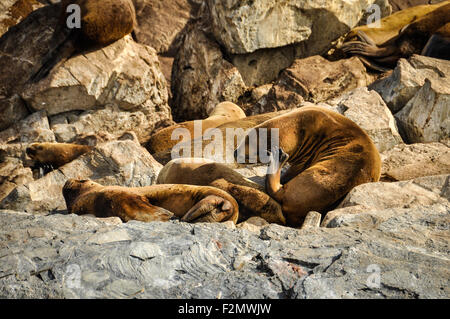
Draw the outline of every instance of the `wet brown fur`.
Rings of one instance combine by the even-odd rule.
[[[108,217],[117,216],[125,222],[132,220],[147,221],[167,221],[174,215],[184,221],[195,222],[208,222],[237,221],[239,213],[238,203],[227,193],[214,187],[185,185],[156,185],[144,187],[136,187],[104,186],[94,182],[85,180],[81,181],[71,179],[66,182],[63,189],[63,193],[69,213],[81,215],[90,214],[100,217]]]
[[[367,134],[352,121],[339,114],[321,107],[303,107],[269,120],[255,127],[270,129],[279,128],[279,146],[289,157],[287,161],[291,166],[280,181],[281,165],[276,173],[266,175],[266,193],[279,202],[288,225],[296,227],[301,226],[304,218],[309,211],[316,211],[323,213],[343,197],[354,187],[360,184],[378,181],[380,177],[381,163],[379,154],[375,146]],[[249,154],[248,140],[247,136],[239,148],[244,148],[245,154]],[[271,145],[269,133],[267,145]]]
[[[26,150],[27,155],[32,159],[37,162],[44,165],[50,165],[54,168],[60,167],[72,161],[82,155],[92,150],[93,147],[84,145],[61,143],[32,143]]]
[[[239,205],[240,216],[238,222],[243,221],[253,216],[258,216],[263,218],[270,223],[276,223],[284,225],[286,221],[282,213],[281,206],[274,200],[264,192],[264,188],[258,184],[251,181],[227,166],[222,164],[203,159],[178,159],[169,162],[161,171],[157,179],[157,184],[184,184],[210,186],[216,187],[227,192],[235,198]]]
[[[152,154],[163,152],[169,150],[180,141],[176,139],[172,139],[172,134],[176,128],[183,128],[188,130],[192,137],[194,136],[194,121],[188,121],[165,128],[152,135],[147,143],[143,146]],[[225,123],[247,117],[240,107],[233,103],[229,102],[222,102],[217,105],[212,112],[209,117],[201,121],[202,135],[208,128],[215,128]]]
[[[381,20],[381,28],[375,28],[368,25],[355,28],[346,36],[345,42],[342,46],[343,51],[355,55],[360,56],[363,62],[370,67],[377,69],[377,66],[390,68],[394,67],[399,58],[407,58],[414,54],[427,54],[424,48],[428,46],[430,52],[436,44],[429,42],[434,35],[437,34],[449,39],[450,35],[448,28],[443,28],[446,24],[450,22],[450,1],[445,1],[434,5],[423,5],[409,8],[395,13]],[[441,48],[435,47],[433,56],[439,58],[445,58],[448,54],[449,46]]]

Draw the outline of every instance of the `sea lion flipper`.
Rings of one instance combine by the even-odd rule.
[[[232,204],[227,200],[221,197],[214,195],[209,195],[194,205],[181,219],[182,221],[191,222],[220,222],[229,220],[235,214],[234,209]]]

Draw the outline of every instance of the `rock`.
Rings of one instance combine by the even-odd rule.
[[[0,132],[0,143],[22,143],[45,142],[56,142],[54,133],[50,129],[49,122],[45,111],[40,111],[34,113],[30,115],[26,118],[13,125],[5,131]]]
[[[0,160],[0,201],[4,199],[12,190],[19,186],[33,181],[33,173],[31,169],[27,167],[24,167],[22,162],[18,159],[13,157],[7,157]]]
[[[269,224],[267,221],[260,217],[254,216],[237,225],[236,224],[236,228],[245,230],[256,233],[259,233],[261,229]]]
[[[58,20],[58,14],[60,9],[58,5],[45,6],[30,13],[23,21],[9,29],[9,31],[0,38],[0,73],[0,130],[6,129],[13,124],[29,115],[28,109],[21,96],[25,84],[31,76],[34,68],[38,65],[45,55],[48,50],[53,32]]]
[[[0,204],[0,208],[5,209],[40,213],[55,210],[62,210],[67,209],[62,194],[62,188],[66,181],[71,178],[92,180],[106,186],[113,185],[136,187],[152,185],[163,166],[156,162],[146,150],[138,144],[130,140],[112,141],[99,145],[92,151],[67,164],[37,180],[15,188]]]
[[[407,181],[403,181],[392,183],[380,182],[363,184],[356,187],[351,191],[339,205],[338,208],[341,208],[360,205],[366,208],[381,210],[391,208],[408,208],[420,206],[429,206],[437,204],[448,205],[449,195],[449,185],[450,175],[439,175],[437,176],[430,176],[422,177]]]
[[[18,23],[32,12],[38,8],[42,7],[42,4],[35,0],[4,0],[0,5],[0,37],[7,32],[10,27],[15,25]]]
[[[299,230],[272,224],[255,233],[240,229],[230,229],[221,224],[188,224],[177,221],[146,223],[133,221],[114,226],[100,219],[81,216],[57,214],[43,216],[5,211],[0,211],[0,234],[2,262],[0,266],[0,298],[171,298],[204,299],[221,297],[225,299],[264,298],[447,298],[450,293],[447,283],[448,267],[448,209],[441,204],[430,206],[367,211],[382,217],[376,223],[363,223],[353,220],[334,228],[318,228]],[[92,238],[106,236],[113,240],[92,242]],[[113,233],[118,235],[120,240],[114,240]]]
[[[172,114],[176,122],[200,119],[208,117],[209,113],[217,104],[224,101],[237,102],[239,98],[244,92],[246,87],[238,70],[230,63],[225,60],[218,44],[209,38],[197,25],[193,25],[184,37],[182,45],[175,59],[173,67],[171,84],[173,96],[172,107]]]
[[[252,53],[231,55],[231,63],[238,69],[246,86],[248,87],[265,85],[274,81],[279,77],[280,72],[290,66],[293,62],[295,58],[295,48],[292,46],[287,46],[280,48],[258,50]]]
[[[416,94],[425,84],[425,79],[429,80],[433,89],[436,85],[438,92],[440,88],[450,87],[450,63],[445,60],[437,59],[418,55],[414,55],[409,59],[400,59],[396,67],[393,71],[391,75],[373,83],[369,88],[378,92],[393,113],[399,112]]]
[[[358,124],[371,138],[375,144],[379,152],[383,152],[390,149],[396,145],[403,142],[396,125],[395,120],[382,98],[374,91],[370,91],[366,87],[358,88],[346,93],[339,97],[325,103],[331,105],[333,109]]]
[[[380,154],[382,159],[382,179],[389,181],[401,181],[413,179],[418,177],[447,174],[450,174],[450,147],[442,143],[418,143],[409,145],[403,144],[399,144],[390,150]]]
[[[230,54],[241,54],[250,53],[260,49],[280,47],[305,41],[296,56],[303,57],[325,53],[328,49],[331,42],[335,40],[357,25],[370,5],[376,1],[372,0],[360,1],[348,1],[308,2],[293,0],[281,2],[272,0],[250,1],[228,1],[208,0],[212,30],[215,37],[226,49]],[[384,7],[388,6],[387,1],[377,1],[382,6],[381,11],[385,13]]]
[[[183,29],[185,28],[190,18],[195,16],[195,14],[199,9],[199,5],[191,1],[185,0],[168,0],[164,1],[146,0],[133,0],[136,10],[136,14],[138,26],[134,30],[137,41],[154,48],[160,54],[167,54],[173,57],[178,48]]]
[[[129,130],[131,125],[137,132],[144,131],[146,136],[162,122],[171,120],[166,81],[159,67],[159,62],[155,50],[149,47],[135,42],[128,36],[101,49],[79,54],[52,69],[49,76],[34,84],[27,83],[35,67],[41,63],[48,50],[56,23],[59,10],[59,5],[50,5],[37,10],[32,13],[19,24],[14,27],[0,39],[0,68],[5,69],[0,76],[0,131],[28,115],[28,109],[36,111],[45,110],[50,117],[68,112],[78,112],[77,116],[84,111],[92,111],[94,119],[91,123],[84,117],[79,124],[64,130],[60,127],[56,140],[69,141],[74,139],[76,134],[95,133],[101,130],[120,135],[125,121],[130,123],[125,130]],[[117,128],[113,122],[99,124],[102,120],[119,122]],[[115,114],[101,114],[113,110]]]
[[[159,62],[155,51],[149,47],[135,43],[130,35],[102,49],[76,56],[68,60],[59,67],[54,68],[49,76],[29,88],[21,95],[34,110],[46,109],[49,115],[53,115],[75,110],[82,111],[88,110],[111,103],[116,105],[123,111],[144,110],[151,112],[158,108],[167,108],[167,89],[164,77],[159,68]]]
[[[315,211],[310,211],[306,216],[304,221],[301,227],[301,229],[306,229],[315,228],[320,226],[321,218],[322,218],[321,214]]]
[[[314,103],[322,102],[339,96],[345,92],[360,87],[364,87],[372,82],[372,78],[367,74],[364,66],[357,57],[331,62],[319,56],[313,56],[303,59],[298,59],[288,68],[283,71],[277,82],[271,89],[268,95],[262,98],[255,107],[254,114],[258,114],[273,111],[296,108],[304,100]]]
[[[431,142],[436,142],[441,140],[450,138],[450,76],[446,84],[444,81],[432,85],[430,80],[425,79],[425,83],[408,103],[395,116],[404,140],[410,143]]]

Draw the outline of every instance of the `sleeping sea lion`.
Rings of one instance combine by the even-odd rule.
[[[147,222],[152,221],[166,221],[175,216],[181,218],[182,221],[193,222],[222,222],[232,220],[235,224],[238,219],[239,211],[238,205],[234,198],[227,193],[217,188],[206,186],[178,185],[169,184],[138,187],[104,186],[91,181],[69,179],[63,187],[63,193],[69,213],[81,215],[86,214],[91,214],[97,217],[108,217],[117,216],[125,222],[135,220]]]
[[[373,69],[383,71],[395,67],[397,61],[401,58],[407,58],[414,54],[421,54],[443,59],[448,58],[450,32],[449,27],[445,27],[450,21],[450,1],[446,1],[433,5],[423,5],[409,8],[395,13],[379,21],[381,27],[377,28],[374,24],[357,27],[350,31],[341,47],[343,51],[349,54],[358,56],[365,64]]]
[[[201,129],[200,133],[203,134],[208,128],[215,128],[227,122],[238,120],[246,117],[244,111],[237,105],[231,102],[222,102],[215,107],[208,118],[201,120]],[[188,121],[165,128],[152,135],[144,147],[152,154],[163,152],[169,150],[179,142],[177,139],[172,139],[172,134],[175,129],[184,128],[188,130],[192,137],[194,136],[194,121]]]
[[[375,182],[379,180],[381,171],[381,163],[380,156],[374,144],[368,135],[355,123],[342,115],[324,108],[314,106],[300,108],[274,118],[255,127],[255,132],[259,135],[260,129],[267,129],[267,146],[271,145],[270,141],[272,133],[271,129],[278,129],[279,139],[279,149],[266,149],[272,156],[272,161],[279,160],[280,164],[277,169],[269,172],[266,177],[266,193],[280,203],[288,225],[296,227],[301,226],[304,218],[308,212],[313,211],[324,213],[341,199],[354,187],[362,183]],[[235,160],[240,160],[244,154],[246,162],[252,153],[260,147],[249,142],[249,136],[246,136],[243,142],[235,151]],[[288,161],[291,166],[281,179],[281,169]]]
[[[157,179],[157,184],[185,184],[207,186],[212,186],[224,190],[235,198],[239,206],[239,218],[238,222],[244,221],[253,216],[258,216],[264,218],[267,222],[285,225],[286,221],[279,204],[264,192],[264,188],[258,184],[253,182],[227,166],[207,159],[198,158],[194,159],[186,158],[181,158],[170,161],[160,172]]]

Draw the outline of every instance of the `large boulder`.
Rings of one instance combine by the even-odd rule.
[[[345,92],[360,87],[364,87],[370,84],[373,79],[366,73],[366,69],[357,57],[332,62],[327,60],[320,56],[313,56],[303,59],[298,59],[289,67],[284,70],[277,81],[270,90],[267,96],[264,96],[255,106],[253,110],[253,114],[257,114],[287,109],[297,108],[303,100],[314,103],[326,101],[339,96]]]
[[[407,145],[408,144],[399,144],[390,150],[381,153],[382,165],[382,179],[393,181],[400,181],[413,179],[418,177],[447,174],[450,174],[450,147],[442,143],[419,143]]]
[[[185,121],[206,118],[215,106],[219,103],[225,101],[237,102],[239,98],[244,92],[246,87],[238,70],[232,64],[225,60],[218,44],[212,39],[196,24],[190,26],[190,30],[186,33],[181,47],[174,62],[172,73],[172,91],[173,95],[172,108],[172,115],[176,121]]]
[[[0,68],[5,71],[0,74],[0,130],[5,129],[28,115],[29,110],[34,111],[45,110],[49,117],[72,111],[80,113],[91,110],[95,113],[114,112],[109,116],[95,116],[92,122],[87,121],[85,116],[83,123],[71,129],[76,134],[83,134],[88,130],[94,134],[101,130],[120,135],[124,120],[119,119],[137,117],[139,120],[130,121],[137,133],[144,132],[148,135],[162,122],[170,122],[171,118],[168,102],[168,91],[166,82],[159,66],[158,56],[153,48],[135,42],[128,36],[106,47],[77,55],[54,67],[47,77],[36,83],[32,83],[28,81],[36,67],[41,64],[49,48],[54,29],[56,25],[59,9],[59,5],[49,5],[35,11],[20,23],[9,30],[0,40]],[[98,124],[104,119],[111,122]],[[71,139],[57,138],[63,142]],[[114,122],[119,124],[115,127]]]
[[[0,271],[0,298],[184,298],[188,299],[299,298],[448,298],[450,291],[448,284],[448,206],[437,204],[432,206],[371,210],[370,214],[381,216],[376,222],[347,221],[336,228],[313,228],[298,230],[274,224],[263,226],[251,232],[243,228],[229,228],[223,224],[189,224],[176,221],[145,223],[136,221],[121,223],[116,219],[100,219],[83,216],[56,214],[46,216],[32,215],[18,212],[0,211],[0,239],[2,243]]]
[[[394,113],[399,112],[416,94],[424,85],[427,78],[430,82],[432,87],[438,88],[437,90],[450,86],[450,63],[445,60],[437,59],[418,55],[414,55],[409,59],[400,59],[396,67],[393,71],[391,75],[373,83],[368,87],[379,93],[390,109]]]
[[[0,203],[0,208],[31,212],[48,212],[54,210],[67,209],[62,194],[62,188],[67,180],[71,178],[80,179],[89,179],[104,185],[116,185],[134,187],[153,185],[162,167],[146,150],[133,140],[115,140],[98,145],[94,150],[51,172],[39,179],[16,188]]]
[[[301,42],[307,41],[300,50],[303,57],[326,52],[332,42],[358,24],[364,14],[375,1],[380,5],[383,14],[390,13],[384,9],[390,5],[386,1],[360,0],[341,1],[337,0],[323,2],[317,1],[308,1],[292,0],[286,1],[264,0],[234,0],[230,1],[208,0],[213,34],[229,53],[236,54],[250,53],[260,49],[280,47]]]

